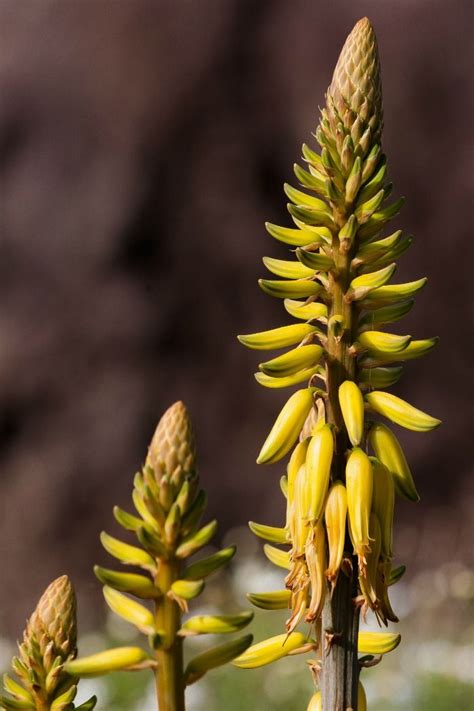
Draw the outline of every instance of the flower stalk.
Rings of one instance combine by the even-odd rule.
[[[323,672],[321,676],[321,694],[324,709],[338,709],[356,708],[359,679],[357,644],[359,624],[359,608],[352,602],[357,596],[357,559],[352,555],[349,537],[345,534],[344,554],[346,558],[345,573],[337,576],[331,596],[327,594],[322,614],[322,626],[323,634],[320,642],[323,662]],[[341,242],[336,238],[333,245],[335,273],[330,273],[328,289],[333,296],[329,311],[329,322],[343,324],[344,330],[328,329],[326,370],[327,378],[327,421],[333,425],[335,443],[332,464],[333,480],[345,481],[346,453],[350,443],[338,395],[341,385],[355,380],[356,363],[349,350],[353,341],[353,305],[343,298],[349,288],[351,277],[351,252],[341,251]],[[340,221],[346,219],[345,213],[336,216]]]
[[[288,655],[311,650],[320,656],[310,665],[321,687],[309,706],[329,711],[365,708],[365,696],[359,680],[359,669],[374,664],[364,645],[365,633],[359,630],[359,616],[373,613],[380,624],[398,621],[389,601],[388,587],[399,580],[404,568],[392,569],[392,534],[394,493],[414,501],[419,499],[409,466],[397,438],[380,417],[413,431],[429,432],[441,422],[387,391],[401,377],[404,362],[428,353],[437,339],[412,340],[411,336],[387,333],[381,328],[400,319],[414,306],[413,296],[426,284],[426,278],[404,284],[391,283],[398,259],[413,241],[400,230],[385,236],[385,227],[401,210],[403,199],[387,202],[393,187],[387,180],[387,162],[380,145],[383,123],[380,65],[374,29],[366,17],[354,26],[339,57],[315,135],[320,151],[303,144],[304,168],[295,164],[295,175],[302,189],[284,185],[295,228],[266,224],[269,235],[293,248],[295,259],[289,261],[264,258],[266,268],[281,279],[263,279],[258,282],[265,293],[283,300],[286,311],[299,323],[238,337],[245,346],[259,350],[292,349],[260,364],[256,379],[262,386],[276,388],[298,386],[281,411],[258,456],[257,463],[272,464],[291,454],[281,488],[287,499],[287,515],[284,528],[251,523],[253,533],[277,545],[288,545],[287,550],[266,547],[266,556],[279,567],[287,568],[284,591],[248,595],[253,604],[264,609],[291,609],[286,625],[287,639],[295,640],[296,629],[307,623],[310,627],[300,650],[281,642]],[[251,669],[255,658],[271,663],[274,637],[247,650],[234,664]],[[395,649],[390,633],[378,633],[377,642],[370,646],[383,654]]]
[[[158,704],[158,708],[167,711],[184,711],[183,646],[183,638],[178,635],[181,624],[179,607],[174,601],[165,595],[156,606],[155,616],[157,629],[163,630],[164,643],[156,650],[157,669],[155,673]],[[156,585],[162,590],[170,590],[174,582],[179,579],[179,567],[174,563],[165,562],[160,568],[156,578]]]

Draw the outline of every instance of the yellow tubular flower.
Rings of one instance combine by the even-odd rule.
[[[325,508],[325,522],[328,540],[329,552],[329,563],[326,572],[326,576],[333,586],[336,582],[342,560],[344,550],[347,509],[347,493],[344,484],[340,481],[336,481],[331,486]]]
[[[289,635],[283,634],[272,637],[250,647],[242,654],[233,660],[233,665],[242,668],[255,668],[269,664],[290,654],[298,653],[298,651],[307,651],[308,648],[306,635],[299,632],[295,632]]]
[[[373,476],[372,465],[368,456],[359,448],[354,448],[349,456],[346,467],[346,483],[348,510],[351,534],[355,550],[358,556],[361,575],[365,575],[367,561],[366,556],[370,549],[369,524],[373,491]]]
[[[294,492],[294,500],[290,515],[290,535],[292,542],[292,547],[291,558],[294,560],[303,555],[305,545],[309,530],[307,520],[305,515],[307,504],[306,469],[305,465],[301,465],[296,478]]]
[[[392,475],[396,491],[398,495],[405,499],[417,502],[420,498],[416,489],[413,477],[399,441],[391,430],[385,425],[381,423],[376,423],[371,428],[369,432],[369,441],[377,457],[388,469]]]
[[[339,388],[339,402],[350,441],[353,446],[358,446],[362,440],[364,428],[364,403],[362,394],[357,384],[352,381],[346,380]]]
[[[286,403],[277,418],[263,446],[257,459],[257,463],[262,464],[276,462],[287,454],[297,439],[305,420],[313,405],[313,394],[316,388],[305,388],[295,392]]]
[[[294,501],[294,493],[296,477],[300,468],[306,462],[306,455],[309,443],[309,437],[297,444],[290,458],[287,468],[287,476],[288,480],[287,489],[287,526],[289,526],[289,521],[290,515],[289,513]]]
[[[306,478],[308,489],[308,508],[306,511],[306,515],[311,523],[316,524],[322,516],[324,506],[328,491],[334,447],[334,438],[331,428],[327,425],[323,425],[312,437],[308,447],[306,459]]]

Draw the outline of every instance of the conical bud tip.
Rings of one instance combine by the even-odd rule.
[[[382,126],[382,96],[380,66],[376,36],[371,21],[366,17],[358,21],[346,40],[338,60],[328,92],[328,103],[332,102],[341,120],[348,129],[357,119],[365,126],[370,126],[375,139],[379,139]]]
[[[193,472],[196,466],[195,442],[192,424],[187,409],[182,401],[177,401],[164,414],[160,420],[156,429],[150,445],[146,464],[155,469],[155,473],[158,479],[164,474],[171,476],[178,466],[185,475]]]
[[[33,638],[40,642],[41,648],[50,642],[53,642],[56,652],[65,658],[75,650],[77,634],[76,605],[76,599],[74,589],[70,580],[66,574],[52,581],[41,597],[34,612],[28,622],[25,634],[25,642]]]

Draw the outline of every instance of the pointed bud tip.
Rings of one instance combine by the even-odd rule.
[[[192,423],[187,409],[184,403],[180,400],[169,407],[162,416],[157,426],[149,448],[146,464],[154,469],[157,476],[164,474],[171,475],[179,465],[184,473],[189,473],[195,469],[195,444]]]
[[[177,415],[182,416],[188,416],[187,410],[185,405],[182,400],[178,400],[170,406],[168,408],[162,416],[161,420],[170,419],[176,417]]]
[[[55,649],[55,653],[64,658],[75,649],[77,629],[76,612],[76,599],[74,589],[68,575],[62,575],[51,582],[41,596],[33,613],[27,623],[23,643],[27,648],[38,643],[41,655],[45,653],[47,648],[52,643]]]
[[[362,123],[363,129],[358,133],[359,138],[369,125],[372,133],[372,144],[379,141],[382,128],[382,95],[379,60],[376,36],[372,24],[368,18],[364,17],[356,23],[346,40],[339,56],[328,93],[331,98],[340,120],[346,125],[353,125],[357,119]],[[346,112],[349,112],[349,120],[345,120]]]
[[[44,607],[49,607],[53,600],[56,604],[75,605],[75,594],[73,586],[68,575],[62,575],[51,582],[46,589],[40,599],[37,606],[37,610],[40,610]]]
[[[366,16],[357,21],[358,22],[354,25],[353,32],[357,29],[359,31],[366,31],[370,29],[374,30],[371,22],[367,16]]]

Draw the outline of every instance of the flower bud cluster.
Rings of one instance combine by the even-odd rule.
[[[427,279],[392,284],[397,259],[405,253],[413,239],[399,230],[387,236],[384,229],[400,210],[404,199],[389,202],[393,184],[387,182],[387,162],[380,145],[383,122],[379,57],[373,27],[366,18],[358,22],[347,39],[337,63],[315,135],[320,150],[303,145],[304,168],[295,164],[295,175],[301,187],[284,186],[293,227],[266,224],[270,236],[290,246],[294,255],[289,261],[264,257],[264,265],[277,278],[259,280],[263,292],[282,300],[286,312],[298,322],[238,338],[247,347],[261,351],[290,348],[259,364],[255,378],[260,385],[274,389],[297,387],[283,407],[261,449],[257,462],[266,465],[290,456],[281,487],[287,501],[286,523],[280,528],[251,523],[252,531],[272,544],[287,545],[285,550],[266,544],[265,553],[274,564],[288,569],[284,591],[248,595],[254,604],[265,609],[291,608],[286,627],[290,639],[299,625],[309,622],[314,646],[321,646],[320,620],[324,604],[343,576],[358,572],[358,594],[354,601],[366,614],[370,609],[381,623],[398,620],[389,602],[388,587],[401,577],[402,568],[392,569],[392,535],[395,494],[417,502],[418,496],[411,472],[395,433],[379,417],[413,431],[426,432],[436,428],[441,422],[386,390],[400,379],[405,362],[430,352],[437,339],[413,340],[411,336],[388,333],[381,328],[405,316]],[[245,653],[251,658],[253,647]]]

